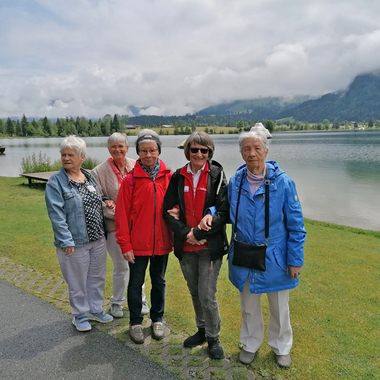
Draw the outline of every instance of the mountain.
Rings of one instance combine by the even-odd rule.
[[[245,100],[238,100],[228,103],[221,104],[208,107],[196,113],[195,116],[209,116],[213,115],[218,116],[223,115],[227,115],[250,114],[252,118],[259,119],[275,119],[279,113],[291,108],[293,108],[303,102],[312,98],[309,96],[298,95],[290,98],[274,97],[267,97]]]
[[[312,122],[321,122],[324,118],[333,121],[364,121],[370,119],[376,120],[380,118],[380,76],[376,74],[372,73],[357,76],[346,90],[324,95],[318,99],[309,100],[291,109],[286,109],[278,114],[278,118],[292,117],[297,120]]]

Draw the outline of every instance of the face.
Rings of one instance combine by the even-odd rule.
[[[108,148],[110,154],[115,161],[118,161],[124,159],[129,149],[129,147],[125,145],[126,144],[122,142],[118,142],[114,141],[113,143],[112,141]]]
[[[141,160],[141,162],[147,169],[152,170],[153,168],[157,163],[159,159],[159,152],[157,144],[154,142],[144,142],[139,144],[139,153],[138,153]]]
[[[62,166],[67,170],[79,170],[85,158],[85,156],[79,156],[75,149],[70,148],[66,148],[62,150],[61,154],[61,158]]]
[[[207,161],[209,157],[209,151],[207,147],[205,146],[194,143],[192,143],[190,147],[190,153],[189,151],[190,160],[190,164],[193,172],[195,173],[202,168]],[[205,151],[207,153],[202,153],[201,149]],[[192,150],[197,150],[196,153],[193,153]]]
[[[265,166],[265,159],[267,155],[268,151],[264,149],[261,140],[249,138],[244,140],[242,148],[242,156],[247,165],[247,167],[250,171],[257,170],[264,170]]]

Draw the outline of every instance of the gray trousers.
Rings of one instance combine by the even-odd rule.
[[[98,313],[102,311],[103,297],[104,288],[106,276],[106,262],[107,256],[106,241],[104,237],[96,241],[92,242],[86,245],[76,247],[72,256],[67,256],[62,249],[56,248],[59,262],[63,276],[68,285],[69,291],[69,298],[70,304],[73,310],[72,314],[76,316],[84,314],[88,312],[94,313]]]
[[[204,328],[206,332],[206,338],[213,339],[218,338],[221,327],[221,321],[218,303],[216,298],[217,286],[217,282],[222,262],[222,258],[212,262],[210,260],[210,252],[208,248],[200,251],[182,252],[182,260],[180,260],[180,265],[191,295],[196,318],[196,324],[198,328]]]

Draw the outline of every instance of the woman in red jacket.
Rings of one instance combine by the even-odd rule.
[[[141,313],[142,303],[142,288],[148,263],[150,264],[149,271],[152,285],[150,317],[152,321],[152,338],[159,340],[164,337],[163,320],[165,297],[165,275],[169,253],[172,249],[171,233],[163,219],[163,199],[172,174],[159,158],[161,151],[161,142],[157,133],[151,130],[145,129],[140,132],[136,141],[136,149],[139,159],[136,163],[134,169],[123,179],[117,200],[115,218],[117,242],[120,246],[124,258],[129,262],[130,270],[130,278],[128,288],[128,306],[130,313],[130,337],[135,343],[141,344],[145,341],[142,326],[143,317]]]

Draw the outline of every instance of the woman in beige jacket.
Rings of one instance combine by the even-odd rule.
[[[107,244],[107,249],[113,262],[113,294],[111,298],[111,314],[115,317],[123,317],[123,312],[122,305],[126,302],[125,295],[127,289],[129,278],[129,265],[122,255],[120,248],[116,241],[115,234],[115,224],[114,220],[116,201],[122,180],[129,171],[133,169],[136,161],[126,157],[129,147],[127,135],[123,133],[115,132],[108,138],[108,149],[111,156],[108,160],[102,163],[91,171],[96,180],[102,195],[103,203],[103,210],[108,231]],[[149,314],[149,309],[145,295],[143,290],[143,299],[142,314]]]

